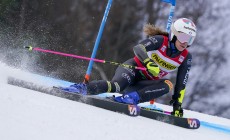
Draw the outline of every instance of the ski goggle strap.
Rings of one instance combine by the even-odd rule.
[[[183,43],[187,42],[189,46],[190,45],[193,43],[193,42],[195,38],[196,37],[180,32],[176,31],[174,27],[172,28],[173,32],[177,38],[181,43]]]

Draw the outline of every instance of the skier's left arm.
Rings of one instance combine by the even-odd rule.
[[[174,100],[178,101],[178,103],[182,104],[184,98],[185,90],[189,75],[189,72],[191,68],[192,58],[192,56],[189,52],[187,56],[185,59],[178,69],[177,75],[177,79],[176,81],[174,93],[173,98]]]
[[[175,112],[175,110],[178,109],[180,110],[181,108],[182,112],[181,114],[183,117],[183,109],[181,107],[184,97],[186,88],[187,80],[188,82],[189,72],[191,68],[192,58],[192,56],[189,52],[187,56],[181,65],[179,66],[177,74],[177,79],[176,81],[174,93],[172,97],[172,101],[174,109],[174,114]]]

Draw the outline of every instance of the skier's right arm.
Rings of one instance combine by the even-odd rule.
[[[159,67],[156,65],[154,61],[150,58],[149,57],[147,54],[148,50],[149,51],[157,50],[161,45],[163,41],[163,38],[162,36],[155,36],[144,40],[134,47],[134,52],[137,58],[144,64],[147,69],[147,70],[150,74],[154,76],[158,76],[158,75],[160,71]],[[161,39],[162,41],[160,41]]]
[[[161,48],[161,46],[163,42],[163,36],[159,35],[155,36],[153,36],[146,39],[142,41],[137,45],[133,48],[134,52],[134,53],[143,64],[145,64],[149,61],[150,61],[152,60],[148,57],[147,52],[157,50],[160,46]]]

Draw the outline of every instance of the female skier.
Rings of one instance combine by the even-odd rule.
[[[186,18],[181,18],[172,23],[170,33],[165,32],[158,28],[149,24],[144,27],[144,32],[147,34],[148,38],[142,41],[137,45],[133,48],[135,57],[128,60],[123,64],[126,64],[140,67],[144,67],[147,69],[145,70],[130,69],[125,67],[118,67],[116,71],[114,76],[111,81],[107,81],[103,80],[92,81],[87,84],[81,83],[72,85],[69,87],[63,88],[63,90],[85,94],[96,94],[108,92],[112,93],[117,92],[122,93],[122,96],[116,97],[115,96],[114,100],[121,103],[132,104],[137,104],[143,102],[149,101],[159,97],[167,93],[173,89],[173,84],[167,79],[163,79],[167,74],[177,70],[177,77],[174,89],[174,93],[170,102],[173,106],[173,110],[172,114],[179,117],[183,117],[183,110],[181,106],[182,104],[185,93],[185,89],[188,78],[189,72],[191,68],[192,56],[187,49],[190,45],[191,46],[196,36],[196,27],[194,23],[190,20]]]

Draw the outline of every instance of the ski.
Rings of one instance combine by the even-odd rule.
[[[189,129],[198,129],[200,126],[200,122],[199,120],[194,118],[190,118],[176,117],[170,114],[169,115],[167,111],[158,110],[156,109],[144,108],[146,107],[141,107],[140,116],[141,116],[152,119],[160,121],[166,123],[181,127]]]
[[[119,103],[107,98],[101,98],[96,96],[90,95],[83,95],[75,93],[64,91],[58,87],[54,87],[57,91],[58,92],[65,94],[69,94],[73,96],[74,98],[73,100],[82,102],[88,104],[105,109],[109,110],[126,114],[132,116],[136,116],[140,115],[140,116],[144,117],[163,122],[177,126],[190,129],[196,129],[200,127],[200,123],[198,119],[190,118],[186,118],[176,117],[171,115],[164,111],[153,109],[142,107],[141,107],[134,105],[130,105]]]
[[[148,118],[166,123],[171,124],[176,126],[185,128],[190,129],[198,129],[200,126],[200,122],[198,119],[190,118],[186,118],[176,117],[169,114],[168,112],[160,110],[141,107],[134,105],[130,105],[119,103],[107,98],[103,98],[91,95],[83,95],[75,93],[64,91],[60,89],[58,88],[60,87],[54,87],[54,88],[59,94],[61,93],[65,95],[63,96],[67,96],[68,94],[68,98],[75,101],[82,102],[91,105],[101,108],[106,109],[112,111],[118,112],[126,114],[130,116],[136,116],[140,115],[140,116]],[[70,97],[71,94],[71,99]]]
[[[70,92],[61,90],[59,87],[55,87],[54,85],[53,89],[57,92],[57,94],[72,100],[91,105],[97,107],[112,111],[122,113],[131,116],[136,116],[140,115],[140,107],[136,105],[132,105],[124,104],[116,102],[115,102],[109,98],[102,98],[92,95],[84,95]]]
[[[108,110],[112,111],[117,112],[131,116],[140,116],[159,121],[187,129],[198,129],[200,126],[200,122],[198,119],[192,118],[186,118],[176,117],[171,115],[166,111],[137,106],[135,105],[131,105],[119,103],[107,98],[97,97],[99,96],[93,95],[83,95],[69,92],[65,91],[62,90],[57,87],[46,87],[37,85],[33,83],[18,79],[12,78],[12,77],[8,79],[8,84],[14,85],[25,88],[37,91],[48,94],[75,101],[80,102],[94,106]]]
[[[20,87],[26,88],[32,90],[37,91],[51,95],[79,102],[95,106],[101,108],[116,112],[122,113],[131,116],[138,116],[140,113],[140,107],[139,107],[136,105],[130,105],[118,103],[115,102],[110,99],[106,99],[91,95],[84,95],[68,92],[61,90],[57,87],[48,87],[34,84],[34,83],[19,79],[11,77],[8,77],[8,84],[9,84]]]

